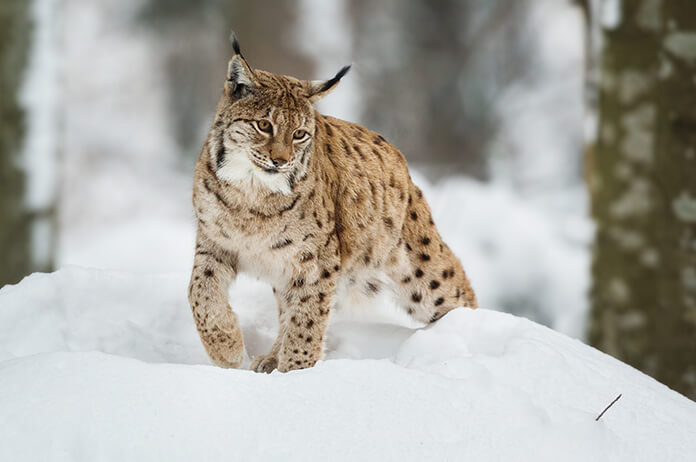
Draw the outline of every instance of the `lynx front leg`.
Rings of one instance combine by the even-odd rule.
[[[291,370],[311,367],[322,357],[323,343],[324,337],[328,323],[330,308],[333,301],[339,265],[330,266],[317,268],[315,280],[307,276],[298,276],[290,283],[284,292],[287,304],[281,319],[282,328],[279,334],[278,370],[285,372]]]
[[[196,252],[189,290],[189,299],[198,332],[208,355],[213,363],[218,366],[228,368],[236,368],[241,365],[243,357],[243,341],[242,334],[237,318],[228,304],[227,289],[236,276],[235,265],[235,260],[232,255],[222,251],[199,232],[197,238]]]

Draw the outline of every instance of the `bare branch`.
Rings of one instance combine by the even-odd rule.
[[[599,414],[595,420],[595,421],[599,421],[599,420],[610,407],[611,407],[621,398],[622,394],[619,394],[603,411]]]

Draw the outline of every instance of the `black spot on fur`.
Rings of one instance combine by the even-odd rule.
[[[285,240],[274,243],[271,247],[273,249],[279,249],[287,246],[292,244],[293,241],[289,239],[285,239]]]
[[[422,299],[422,295],[419,293],[413,293],[411,297],[411,299],[415,302],[420,302]]]
[[[294,187],[296,179],[295,173],[294,172],[290,172],[292,173],[289,173],[287,177],[286,176],[288,186],[291,191]]]
[[[415,273],[414,273],[417,278],[421,278],[424,274],[424,272],[419,268],[417,269],[416,269]]]
[[[318,301],[321,302],[325,299],[325,293],[321,292],[318,295]]]
[[[312,341],[312,337],[310,336],[309,335],[306,339],[306,342],[309,343]]]
[[[425,246],[429,245],[431,241],[429,237],[426,236],[422,238],[421,243]]]
[[[204,272],[204,276],[208,277],[212,277],[214,273],[213,270],[209,269],[206,269]]]
[[[434,304],[435,306],[439,306],[443,304],[444,302],[444,298],[440,297],[439,298],[435,300]]]
[[[405,284],[411,282],[411,277],[409,276],[405,276],[407,277],[403,278],[401,282]]]
[[[306,326],[307,328],[311,328],[313,326],[314,322],[314,321],[310,319],[310,320],[307,321]]]
[[[300,262],[306,262],[312,260],[314,257],[313,253],[309,252],[304,252],[300,260]]]
[[[423,261],[429,261],[431,259],[430,255],[423,253],[420,254],[420,259]]]
[[[378,150],[374,148],[373,147],[372,151],[374,155],[378,158],[380,162],[383,162],[383,160],[382,156]]]
[[[373,282],[367,282],[366,287],[367,291],[375,294],[379,292],[379,286]]]
[[[218,143],[219,143],[218,149],[216,155],[216,163],[218,170],[222,168],[225,160],[226,151],[225,151],[223,134],[221,132]]]
[[[303,287],[305,283],[305,279],[303,278],[299,278],[293,282],[293,286],[298,288]]]
[[[432,280],[430,283],[430,288],[434,290],[438,288],[440,286],[440,282],[436,280]]]
[[[386,226],[391,229],[394,225],[393,223],[393,219],[390,217],[384,217],[383,220]]]
[[[418,216],[416,212],[415,211],[411,211],[410,214],[410,218],[414,221],[416,221],[418,218]]]
[[[357,152],[361,160],[364,161],[365,159],[365,157],[363,153],[359,148],[357,145],[353,145],[353,149]],[[357,167],[357,164],[356,165]]]
[[[327,278],[329,278],[331,274],[330,271],[325,269],[322,274],[322,277],[326,279]]]
[[[294,208],[298,201],[300,197],[300,195],[299,194],[294,197],[294,198],[292,202],[287,206],[283,208],[282,208],[277,212],[281,215],[288,211],[292,210]]]

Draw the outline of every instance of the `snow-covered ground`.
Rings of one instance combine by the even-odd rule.
[[[263,375],[244,370],[225,370],[210,366],[197,337],[186,299],[187,273],[141,274],[69,267],[50,274],[33,274],[17,285],[0,289],[0,460],[116,460],[377,460],[692,461],[696,450],[696,404],[632,368],[573,339],[522,318],[487,310],[455,310],[428,328],[408,328],[386,307],[381,307],[381,323],[364,322],[364,314],[337,314],[330,325],[326,359],[310,370]],[[229,293],[241,321],[249,355],[265,353],[274,338],[276,325],[273,297],[266,286],[244,278]],[[621,392],[623,396],[598,422],[594,418]]]

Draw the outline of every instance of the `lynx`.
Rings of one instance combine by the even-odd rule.
[[[212,126],[195,168],[193,200],[198,226],[194,263],[189,290],[189,299],[200,338],[212,362],[220,367],[240,367],[243,359],[243,337],[237,318],[228,304],[228,288],[239,272],[246,272],[270,284],[278,302],[279,332],[270,352],[253,360],[250,368],[258,372],[285,371],[312,367],[321,357],[330,312],[357,291],[368,297],[389,290],[397,304],[418,321],[431,324],[456,307],[477,308],[476,297],[458,259],[441,239],[421,190],[412,183],[404,156],[382,136],[359,125],[319,114],[312,105],[333,90],[351,66],[346,66],[329,81],[308,81],[252,69],[242,55],[237,40],[233,35],[234,55],[228,64],[227,76]]]

